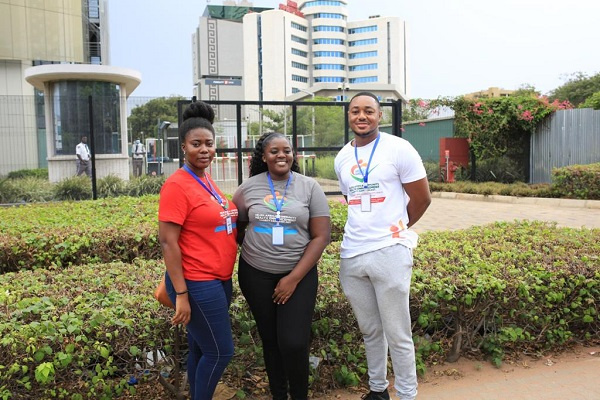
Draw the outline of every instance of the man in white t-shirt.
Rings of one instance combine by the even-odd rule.
[[[395,378],[395,388],[400,399],[411,400],[417,396],[417,382],[415,356],[409,308],[409,297],[413,263],[412,250],[417,244],[418,234],[408,229],[417,222],[429,206],[431,198],[425,169],[419,155],[412,145],[404,139],[379,131],[379,124],[382,114],[379,101],[371,92],[360,92],[350,100],[348,115],[349,124],[354,134],[354,139],[342,148],[335,159],[335,170],[338,177],[340,188],[348,203],[348,218],[341,247],[340,281],[344,292],[352,307],[364,339],[368,367],[370,392],[364,398],[371,400],[390,400],[387,376],[387,356],[389,347]]]
[[[142,175],[143,167],[144,160],[145,150],[144,146],[139,139],[134,142],[132,146],[133,173],[134,177],[138,177]]]
[[[87,144],[87,136],[81,136],[81,142],[76,146],[77,166],[77,177],[84,173],[88,176],[91,176],[91,154],[89,148]]]

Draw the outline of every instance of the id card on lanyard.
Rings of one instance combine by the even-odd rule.
[[[226,212],[228,208],[228,204],[222,199],[218,193],[214,188],[207,177],[206,179],[207,183],[206,185],[185,163],[183,167],[210,195],[211,195],[215,198],[221,207],[222,207]],[[233,225],[231,216],[228,213],[225,219],[227,234],[232,234],[233,230]]]
[[[267,173],[267,177],[276,211],[275,221],[276,223],[272,228],[272,244],[276,246],[283,245],[284,243],[284,227],[280,225],[281,212],[289,185],[292,180],[292,172],[290,171],[288,180],[283,194],[281,197],[281,201],[278,200],[273,183],[272,179],[268,171]]]
[[[360,172],[363,177],[363,186],[364,192],[360,194],[361,212],[371,212],[371,195],[368,191],[368,178],[370,170],[370,166],[373,156],[378,144],[380,137],[379,132],[376,139],[369,158],[367,165],[366,171],[364,173],[363,171],[358,158],[358,152],[356,142],[355,140],[354,145],[356,163]]]

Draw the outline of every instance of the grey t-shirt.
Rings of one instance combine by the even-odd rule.
[[[302,256],[310,240],[309,221],[311,217],[329,216],[329,205],[323,190],[315,180],[298,173],[292,173],[292,179],[286,191],[287,180],[281,181],[273,181],[275,191],[279,200],[285,192],[285,198],[281,212],[280,223],[284,229],[284,245],[273,245],[272,229],[275,225],[276,209],[268,181],[266,172],[249,178],[240,185],[233,196],[233,201],[238,209],[238,221],[249,221],[242,247],[242,257],[251,265],[260,270],[271,273],[285,273],[291,271]]]

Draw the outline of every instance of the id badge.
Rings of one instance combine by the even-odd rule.
[[[280,225],[277,225],[272,227],[272,244],[275,245],[283,245],[284,243],[284,227]]]
[[[231,216],[228,216],[226,219],[226,224],[227,234],[232,234],[233,229],[232,224],[232,220]]]
[[[371,195],[367,193],[360,195],[361,203],[361,212],[371,212]]]

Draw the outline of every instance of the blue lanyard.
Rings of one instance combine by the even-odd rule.
[[[290,173],[281,201],[278,200],[275,191],[274,185],[271,177],[269,172],[267,172],[267,177],[274,203],[277,211],[276,216],[276,222],[279,226],[281,212],[286,194],[291,181],[292,181],[292,173],[290,170],[289,175]]]
[[[354,149],[355,151],[355,156],[356,162],[360,172],[363,177],[363,187],[368,187],[368,176],[369,174],[371,161],[374,153],[379,141],[381,135],[379,134],[378,134],[371,152],[367,166],[366,172],[363,172],[363,171],[359,162],[358,157],[358,153],[357,149],[358,147],[356,144],[356,138],[355,141]]]
[[[207,176],[208,187],[185,163],[183,167],[196,181],[198,181],[203,188],[210,194],[214,197],[224,210],[228,210],[228,204],[224,202],[212,185]]]

